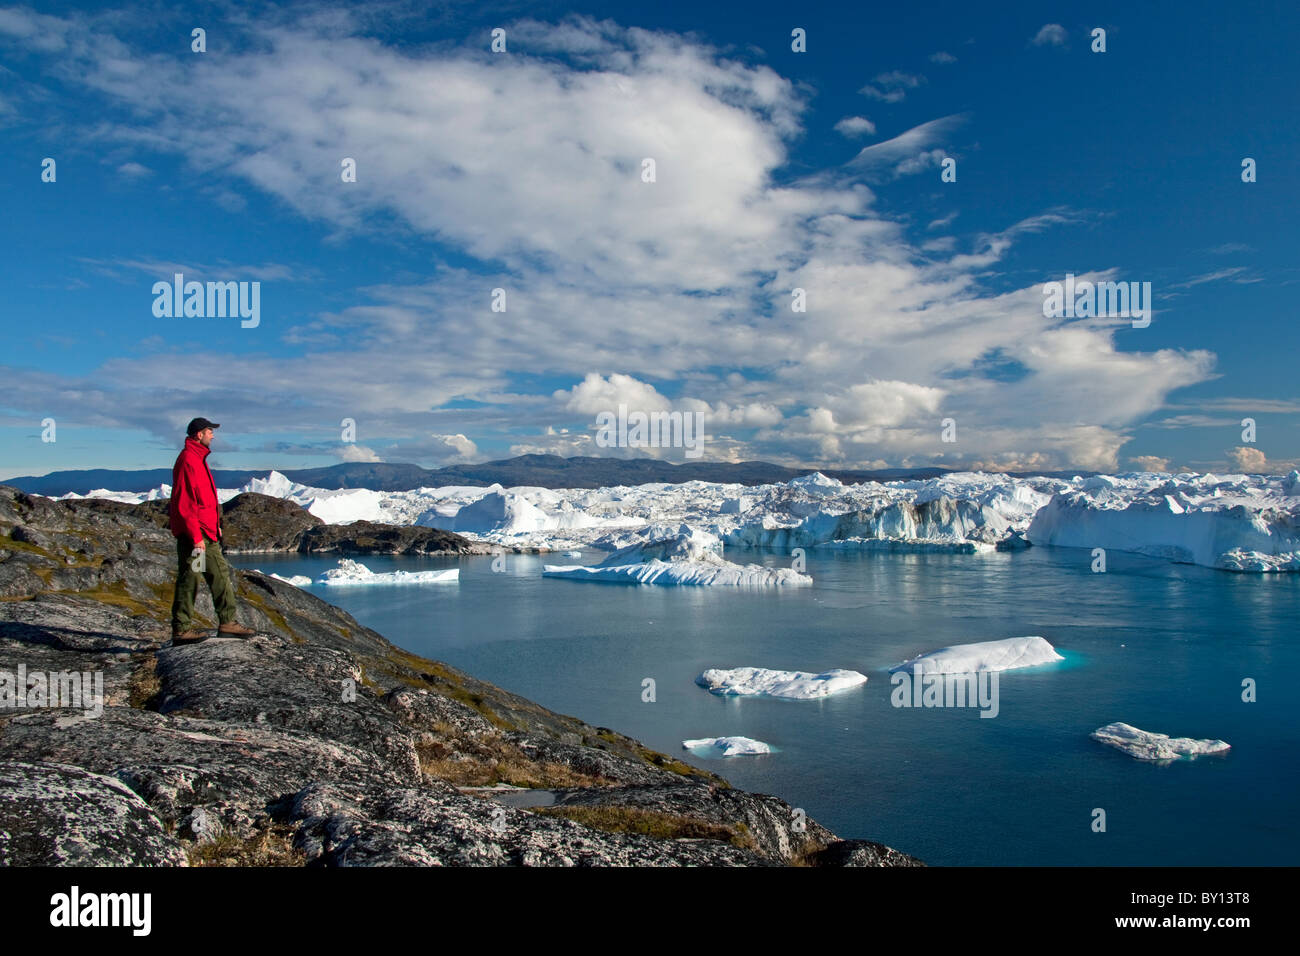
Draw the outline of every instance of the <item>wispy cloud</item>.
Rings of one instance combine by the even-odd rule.
[[[1247,274],[1247,267],[1241,266],[1236,266],[1205,273],[1180,283],[1173,283],[1169,287],[1173,289],[1184,289],[1215,282],[1230,281],[1240,284],[1249,284],[1260,280]]]
[[[846,164],[850,169],[866,172],[887,172],[895,176],[917,171],[937,163],[944,151],[934,147],[944,141],[968,119],[964,114],[955,114],[920,124],[888,140],[865,147]]]
[[[1067,31],[1060,24],[1050,23],[1043,25],[1029,43],[1035,46],[1051,46],[1060,47],[1066,45],[1068,37]]]
[[[878,74],[873,81],[860,89],[860,93],[870,98],[890,103],[900,102],[905,98],[907,91],[915,88],[925,81],[924,76],[897,71]]]

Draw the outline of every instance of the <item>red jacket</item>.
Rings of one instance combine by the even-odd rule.
[[[219,541],[221,536],[221,511],[214,480],[205,460],[211,450],[188,436],[174,466],[172,488],[169,510],[170,528],[174,536],[186,538],[196,544],[202,535],[213,541]]]

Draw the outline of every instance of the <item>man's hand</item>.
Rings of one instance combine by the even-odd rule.
[[[199,539],[195,544],[192,553],[195,554],[205,551],[205,543],[206,543],[204,539]]]

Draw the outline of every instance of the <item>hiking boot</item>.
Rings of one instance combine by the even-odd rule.
[[[198,643],[208,639],[208,635],[204,632],[192,629],[182,632],[173,631],[172,636],[172,644],[176,646],[192,644]]]
[[[246,637],[258,633],[233,621],[219,625],[217,633],[221,636],[235,636]]]

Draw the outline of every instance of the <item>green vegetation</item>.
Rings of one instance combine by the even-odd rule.
[[[424,773],[457,786],[492,786],[500,784],[529,788],[581,788],[608,785],[608,780],[575,771],[562,763],[534,760],[519,748],[498,735],[467,739],[457,739],[454,746],[447,740],[429,738],[433,735],[426,735],[415,746],[421,769]],[[455,731],[443,724],[447,731]]]
[[[533,808],[532,812],[542,815],[563,817],[592,828],[617,833],[634,833],[660,839],[707,839],[720,841],[740,849],[756,851],[757,845],[749,828],[743,823],[724,825],[689,815],[678,815],[625,806],[560,806]]]

